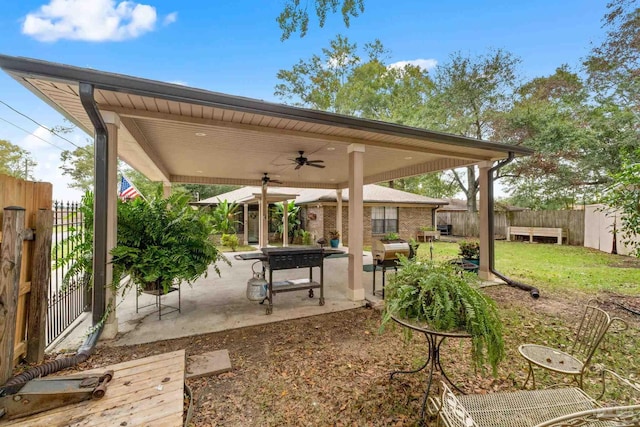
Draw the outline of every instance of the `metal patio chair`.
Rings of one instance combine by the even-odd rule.
[[[629,326],[622,319],[615,317],[610,317],[608,313],[594,305],[595,300],[590,300],[587,304],[581,321],[577,330],[575,338],[567,353],[558,349],[536,344],[524,344],[518,347],[520,354],[527,360],[529,368],[528,376],[524,383],[523,388],[527,385],[530,377],[533,381],[533,388],[536,389],[534,366],[540,367],[556,373],[573,376],[582,390],[583,388],[583,378],[593,356],[613,322],[618,321],[623,324],[623,330]]]

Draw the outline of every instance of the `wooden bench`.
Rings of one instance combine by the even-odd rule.
[[[542,237],[550,237],[557,238],[557,244],[561,245],[563,238],[567,239],[568,243],[568,232],[562,228],[542,227],[507,227],[507,231],[506,240],[509,241],[511,240],[511,235],[528,236],[530,242],[533,242],[533,236]]]

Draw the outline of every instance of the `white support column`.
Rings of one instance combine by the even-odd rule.
[[[361,144],[352,144],[348,147],[349,163],[349,188],[348,225],[348,284],[347,297],[354,301],[359,301],[365,298],[363,283],[363,188],[364,156],[365,146]]]
[[[262,189],[260,202],[261,210],[260,214],[261,214],[260,220],[261,224],[261,230],[260,241],[261,239],[260,247],[268,247],[268,210],[267,193],[267,189],[266,185],[262,185]]]
[[[170,182],[163,182],[163,198],[167,198],[171,195],[172,191],[172,186]]]
[[[283,241],[282,240],[283,247],[288,247],[288,205],[289,201],[283,201],[283,233],[282,237]]]
[[[342,189],[336,189],[336,198],[337,202],[336,211],[336,228],[340,235],[339,241],[339,245],[342,245],[343,237],[342,214],[343,205],[342,200]]]
[[[249,231],[249,221],[248,223],[249,209],[248,211],[249,205],[246,203],[243,204],[243,208],[244,228],[243,227],[244,232],[243,235],[244,245],[249,245],[248,235]]]
[[[489,181],[488,176],[489,170],[494,164],[488,161],[479,163],[479,192],[480,190],[479,210],[480,254],[479,278],[483,280],[493,280],[494,276],[489,270],[489,248],[490,240],[495,237],[489,235],[489,224],[490,216],[488,199],[489,197]]]
[[[108,172],[107,170],[108,193],[108,200],[106,216],[107,218],[107,231],[106,238],[107,262],[105,274],[106,292],[105,299],[107,307],[112,309],[106,320],[103,328],[102,337],[106,339],[114,339],[118,331],[118,325],[116,309],[116,293],[113,289],[113,280],[112,259],[111,250],[117,245],[117,174],[118,130],[120,126],[120,119],[117,114],[110,112],[102,112],[103,119],[107,127],[108,137],[107,156]]]

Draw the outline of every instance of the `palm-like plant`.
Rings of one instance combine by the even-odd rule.
[[[275,203],[271,211],[272,213],[272,219],[277,233],[282,235],[284,231],[283,226],[283,217],[286,211],[288,223],[288,235],[293,237],[300,225],[300,221],[298,216],[300,208],[295,206],[295,202],[292,200],[288,202],[279,202]]]
[[[235,234],[236,230],[236,226],[241,222],[238,219],[238,215],[240,207],[236,202],[228,202],[227,200],[221,201],[218,198],[218,203],[215,209],[211,213],[212,220],[215,233],[220,234]]]

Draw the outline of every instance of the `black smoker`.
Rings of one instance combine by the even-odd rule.
[[[381,295],[384,300],[385,276],[387,268],[394,268],[397,272],[397,262],[400,256],[404,256],[410,259],[414,257],[415,255],[413,247],[405,240],[399,239],[393,240],[374,240],[372,244],[373,268],[373,293],[375,296],[376,288],[376,271],[377,267],[381,267],[382,271],[382,286]]]

